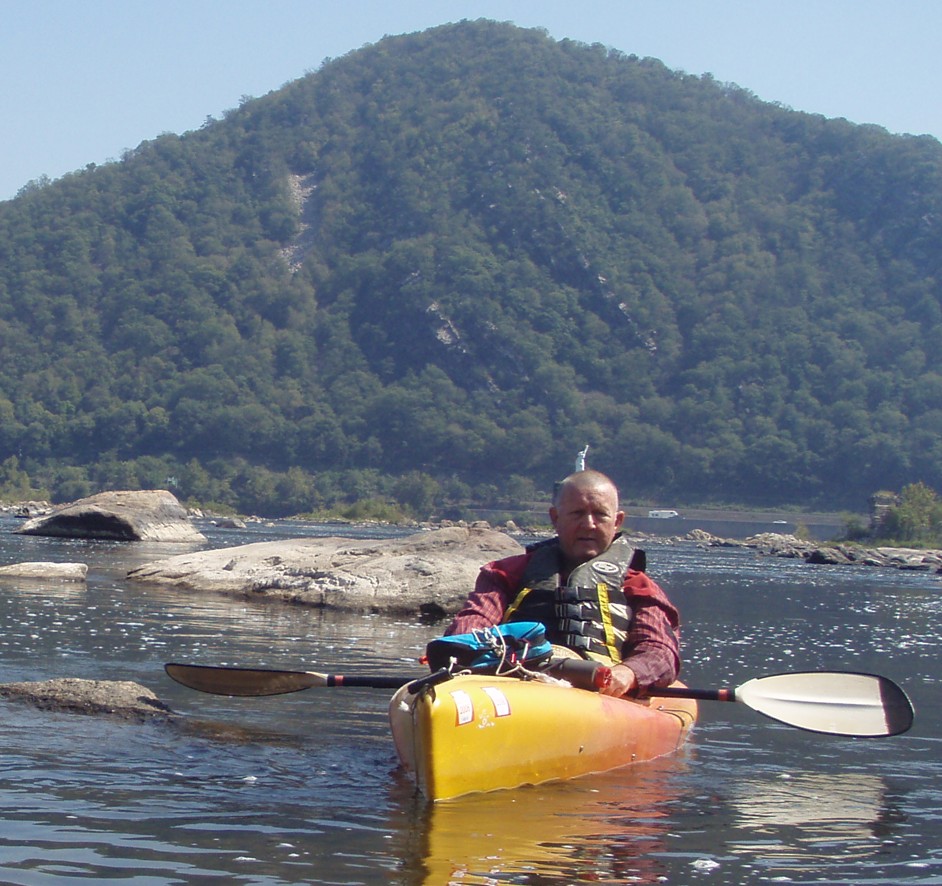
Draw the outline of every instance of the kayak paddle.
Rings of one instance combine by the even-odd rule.
[[[809,731],[849,736],[875,737],[901,734],[911,727],[914,715],[912,706],[904,691],[889,679],[881,676],[851,672],[820,672],[788,673],[755,678],[734,689],[697,689],[682,687],[652,688],[648,694],[659,697],[692,698],[697,700],[739,702],[781,723]],[[316,687],[358,687],[392,689],[411,683],[416,691],[422,686],[448,679],[450,675],[445,670],[422,677],[411,675],[333,675],[314,672],[167,663],[164,670],[175,682],[202,692],[229,696],[256,697],[290,693]]]
[[[650,689],[649,694],[654,696],[740,702],[776,721],[808,731],[848,736],[872,737],[897,735],[907,731],[913,723],[914,711],[911,702],[902,689],[886,677],[854,672],[819,672],[786,673],[755,678],[734,689],[701,690],[676,687]]]
[[[410,683],[410,691],[414,693],[424,686],[433,685],[451,677],[451,673],[444,668],[426,675],[344,675],[324,674],[316,672],[169,663],[165,665],[165,672],[175,681],[190,688],[207,693],[231,696],[256,697],[290,693],[316,687],[361,687],[395,689]],[[550,674],[566,680],[579,688],[596,689],[605,684],[611,673],[599,664],[578,659],[559,659],[551,662],[545,669]]]

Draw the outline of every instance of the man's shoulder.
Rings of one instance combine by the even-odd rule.
[[[530,560],[533,556],[533,552],[529,549],[523,553],[511,556],[490,562],[483,566],[481,571],[500,579],[510,587],[514,586],[522,577]]]
[[[489,562],[481,568],[486,570],[503,572],[510,571],[514,571],[525,566],[533,556],[533,552],[528,550],[523,553],[510,556]]]
[[[538,551],[551,547],[558,548],[559,541],[557,536],[552,536],[552,537],[528,544],[526,547],[527,554],[531,554]]]
[[[658,583],[642,572],[630,571],[626,577],[623,586],[623,591],[631,602],[635,605],[655,605],[666,611],[675,627],[679,619],[676,608]]]

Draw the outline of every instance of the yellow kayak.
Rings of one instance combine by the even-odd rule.
[[[471,793],[577,777],[659,757],[682,746],[697,717],[696,701],[678,698],[620,699],[564,685],[509,677],[460,675],[411,695],[408,685],[399,689],[390,701],[390,722],[397,752],[403,767],[413,775],[421,792],[431,800],[448,799]]]

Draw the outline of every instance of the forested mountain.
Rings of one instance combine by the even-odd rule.
[[[181,136],[164,134],[113,163],[30,185],[0,208],[0,495],[42,491],[64,500],[104,488],[170,486],[181,497],[275,515],[362,497],[392,495],[420,510],[470,499],[522,498],[549,489],[587,442],[592,465],[610,473],[633,498],[862,508],[870,492],[920,481],[942,490],[942,145],[930,137],[902,137],[761,102],[744,89],[669,70],[659,62],[479,20],[382,41],[322,65],[317,71]]]

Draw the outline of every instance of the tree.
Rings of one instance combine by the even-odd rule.
[[[6,501],[15,502],[48,498],[48,493],[44,490],[35,488],[27,472],[20,467],[19,460],[16,456],[10,456],[0,464],[0,498]]]
[[[431,514],[440,494],[440,485],[434,478],[420,471],[409,471],[394,482],[391,492],[396,501],[407,508],[415,517],[426,518]]]
[[[881,536],[900,542],[924,544],[942,543],[942,502],[935,491],[922,482],[906,485],[900,493],[898,504],[889,508],[878,529]]]

